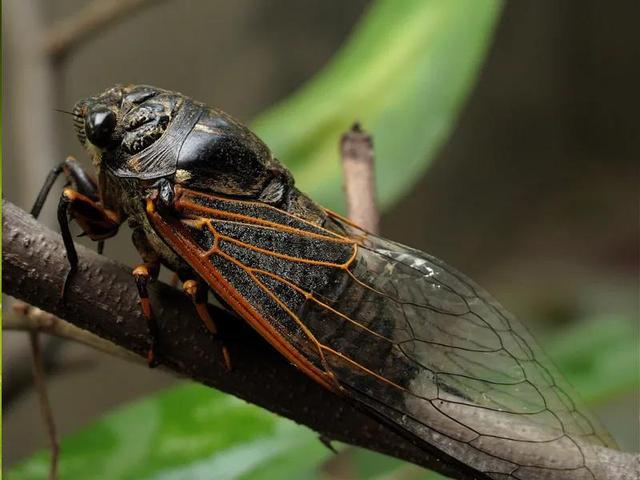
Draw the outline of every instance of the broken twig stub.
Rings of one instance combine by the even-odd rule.
[[[361,128],[360,124],[356,122],[341,138],[340,147],[345,183],[345,190],[347,201],[348,216],[356,224],[373,233],[378,233],[379,223],[379,213],[377,208],[374,161],[373,142],[371,136]]]

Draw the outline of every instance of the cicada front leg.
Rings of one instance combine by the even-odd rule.
[[[75,220],[80,226],[85,234],[95,241],[101,242],[115,235],[121,223],[120,216],[113,211],[105,208],[97,202],[73,189],[68,187],[63,190],[58,206],[58,220],[70,267],[66,275],[62,291],[62,299],[67,290],[70,281],[78,266],[78,257],[69,225],[71,219]]]
[[[73,156],[68,156],[63,162],[52,169],[46,179],[31,210],[32,217],[38,218],[42,208],[54,183],[60,174],[64,174],[67,180],[65,187],[72,186],[80,193],[90,198],[94,201],[99,201],[99,196],[97,183],[93,177],[86,172],[84,170]]]
[[[58,206],[57,215],[70,268],[65,277],[61,294],[63,301],[70,281],[78,265],[78,258],[69,225],[70,219],[74,220],[79,224],[85,235],[98,242],[98,251],[101,252],[104,240],[116,234],[122,221],[116,212],[104,207],[100,202],[97,184],[93,178],[85,172],[73,157],[68,157],[63,163],[53,169],[48,176],[31,210],[32,215],[37,218],[52,187],[58,176],[63,173],[67,179],[67,185],[63,191]]]

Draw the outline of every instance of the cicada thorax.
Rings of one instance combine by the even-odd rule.
[[[266,145],[245,126],[226,113],[176,93],[140,85],[121,92],[119,97],[113,92],[109,91],[100,97],[84,101],[76,110],[86,110],[85,116],[94,116],[96,121],[111,120],[109,113],[118,124],[104,126],[110,133],[101,139],[86,133],[90,129],[102,133],[99,128],[86,126],[78,133],[83,142],[89,141],[101,143],[100,166],[116,178],[131,178],[145,182],[166,179],[197,190],[255,198],[275,177],[285,184],[292,183],[289,173],[273,157]]]
[[[201,191],[253,198],[258,197],[273,178],[278,178],[285,183],[290,182],[288,173],[273,158],[269,149],[257,136],[230,116],[216,109],[205,108],[183,144],[177,159],[176,170],[176,181],[183,186]]]

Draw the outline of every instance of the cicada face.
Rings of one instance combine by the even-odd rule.
[[[76,132],[81,142],[86,148],[104,152],[120,150],[130,154],[136,154],[156,141],[165,131],[179,104],[179,97],[159,89],[145,86],[115,86],[98,95],[77,102],[74,108]]]

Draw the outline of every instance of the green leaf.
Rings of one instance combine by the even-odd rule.
[[[342,454],[348,453],[352,460],[354,474],[354,478],[372,480],[397,480],[401,479],[414,480],[444,480],[448,478],[433,472],[425,469],[413,464],[391,457],[374,452],[362,449],[350,448]]]
[[[640,386],[640,370],[638,370],[638,354],[637,335],[634,330],[633,320],[622,316],[610,316],[589,319],[566,331],[555,335],[544,343],[545,349],[587,404],[603,403],[607,400]]]
[[[376,154],[377,191],[382,206],[389,205],[417,181],[451,131],[460,108],[471,88],[484,56],[500,11],[501,2],[497,0],[383,0],[375,3],[359,24],[347,44],[334,58],[327,68],[316,76],[298,92],[257,119],[253,127],[282,161],[292,169],[299,188],[330,209],[342,210],[343,201],[341,173],[338,158],[338,140],[356,119],[373,135]]]
[[[174,480],[209,479],[214,471],[217,479],[265,480],[275,478],[315,478],[314,467],[332,454],[318,439],[313,431],[233,397],[199,385],[189,384],[153,396],[120,409],[64,440],[62,444],[60,466],[60,479],[135,479]],[[6,478],[13,480],[43,479],[47,477],[49,454],[42,451],[10,471]]]

